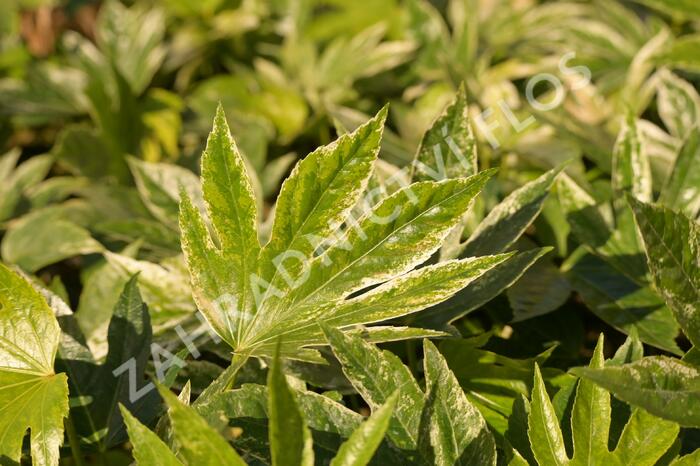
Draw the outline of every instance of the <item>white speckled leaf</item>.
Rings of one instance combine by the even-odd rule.
[[[700,346],[700,227],[697,222],[664,207],[641,203],[630,197],[629,199],[639,231],[642,237],[649,266],[657,289],[664,298],[684,332],[695,346]]]
[[[424,396],[410,371],[397,356],[388,351],[383,351],[355,336],[350,336],[330,327],[323,327],[334,353],[343,366],[343,371],[353,385],[373,410],[379,409],[395,391],[399,389],[399,399],[390,421],[387,436],[400,448],[414,451],[417,447],[419,423],[424,402]]]
[[[683,426],[700,427],[700,371],[697,367],[676,359],[663,356],[652,356],[627,364],[596,369],[586,368],[575,368],[570,370],[574,374],[591,380],[610,391],[618,398],[633,405],[638,406],[661,418],[677,422]]]
[[[613,150],[613,160],[612,187],[616,198],[618,213],[620,209],[627,208],[624,204],[624,194],[629,192],[637,199],[648,202],[652,199],[653,192],[652,185],[651,170],[647,154],[647,148],[634,116],[630,115],[624,121]]]
[[[429,430],[428,437],[433,448],[435,464],[440,466],[467,465],[496,465],[496,448],[494,439],[484,419],[477,408],[470,403],[444,358],[430,341],[424,339],[424,367],[426,379],[426,406]]]
[[[425,181],[430,180],[437,181],[445,179],[469,177],[477,173],[477,147],[468,116],[468,106],[465,88],[461,86],[454,101],[449,105],[445,109],[423,136],[414,161],[413,171],[414,169],[413,179],[417,181]]]
[[[272,261],[290,251],[301,257],[309,258],[317,248],[315,237],[326,237],[333,231],[357,202],[365,187],[371,174],[378,152],[383,129],[388,109],[384,108],[373,118],[352,133],[343,135],[330,144],[316,149],[297,164],[282,186],[275,208],[275,217],[270,241],[263,249],[260,256],[259,276],[276,288],[284,291],[290,287]],[[301,266],[298,259],[288,259],[283,262],[290,277],[294,279],[299,278]]]
[[[353,292],[392,278],[407,272],[426,260],[437,250],[446,236],[494,172],[486,171],[466,179],[416,183],[396,193],[377,205],[369,215],[358,222],[359,227],[348,232],[346,238],[330,248],[310,264],[309,280],[292,294],[290,298],[296,308],[312,307],[324,302],[341,299]]]
[[[282,188],[277,204],[271,241],[261,249],[254,239],[255,207],[242,163],[226,127],[223,113],[219,110],[203,161],[203,191],[208,213],[215,231],[210,235],[208,225],[188,196],[181,196],[180,225],[183,249],[190,273],[195,301],[215,330],[237,353],[249,356],[271,356],[278,338],[283,335],[281,350],[282,357],[321,362],[320,353],[306,346],[326,344],[318,323],[319,317],[335,326],[350,327],[399,317],[445,300],[488,270],[506,260],[507,256],[491,256],[472,261],[454,261],[411,272],[430,257],[441,245],[445,237],[458,222],[495,170],[488,170],[467,178],[421,182],[405,187],[382,200],[357,221],[349,214],[364,189],[376,158],[386,114],[386,109],[357,130],[314,152],[298,164]],[[392,334],[391,339],[416,337],[426,332],[405,331]],[[358,293],[375,285],[381,285],[370,292]]]
[[[303,320],[298,322],[290,321],[284,329],[279,330],[268,336],[261,334],[259,342],[261,350],[270,351],[276,338],[283,335],[283,345],[292,345],[314,340],[323,341],[321,330],[316,319],[323,319],[323,322],[334,327],[346,327],[357,323],[368,324],[407,315],[437,304],[446,300],[491,269],[513,256],[509,253],[499,255],[448,261],[420,268],[385,283],[369,291],[354,298],[345,300],[341,303],[333,303],[321,306],[314,310],[315,314],[306,313]]]

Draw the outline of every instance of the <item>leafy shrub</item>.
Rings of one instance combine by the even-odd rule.
[[[388,1],[380,3],[301,1],[28,2],[12,0],[0,6],[0,272],[0,464],[74,465],[179,464],[368,465],[548,465],[581,464],[688,465],[700,463],[700,126],[698,10],[691,2]]]

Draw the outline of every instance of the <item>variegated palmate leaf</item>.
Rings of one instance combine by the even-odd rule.
[[[259,245],[256,229],[256,206],[243,161],[229,132],[223,111],[219,109],[202,161],[203,193],[210,226],[186,195],[182,196],[180,222],[183,249],[191,275],[195,300],[215,330],[236,352],[257,356],[272,356],[278,339],[282,338],[281,356],[315,361],[319,355],[306,346],[326,344],[318,321],[344,328],[381,321],[415,312],[445,300],[492,268],[508,259],[509,255],[486,256],[446,262],[416,269],[438,249],[449,232],[458,222],[494,171],[485,171],[467,178],[420,182],[404,187],[384,199],[357,220],[348,214],[358,202],[370,178],[379,147],[386,109],[352,133],[342,135],[334,142],[318,149],[299,162],[281,188],[270,240],[263,246]],[[385,337],[392,340],[389,330],[384,330]],[[411,334],[402,329],[396,336]]]

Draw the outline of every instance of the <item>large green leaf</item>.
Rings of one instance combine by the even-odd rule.
[[[59,464],[59,448],[63,441],[63,419],[68,413],[68,390],[66,374],[54,374],[54,362],[59,343],[60,331],[56,318],[44,299],[26,280],[0,264],[0,412],[0,457],[19,463],[22,451],[22,441],[28,428],[31,432],[31,453],[33,465],[43,466]]]
[[[695,221],[664,207],[646,204],[629,197],[637,225],[642,236],[649,267],[652,273],[656,287],[674,313],[676,319],[691,342],[696,346],[700,346],[700,226]]]
[[[424,416],[427,420],[426,427],[428,431],[425,435],[429,437],[434,453],[435,464],[443,466],[480,464],[478,465],[496,465],[495,442],[482,415],[467,398],[456,378],[435,346],[427,340],[424,340],[424,364],[426,380],[426,412]]]
[[[652,356],[633,363],[596,369],[584,368],[577,368],[570,370],[575,374],[591,380],[612,392],[616,397],[633,405],[641,407],[658,417],[674,421],[682,425],[696,427],[700,426],[700,372],[697,367],[673,358],[661,356]]]

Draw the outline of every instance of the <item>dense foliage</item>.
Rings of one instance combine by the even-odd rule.
[[[500,0],[199,0],[3,0],[0,9],[0,464],[71,465],[469,465],[700,465],[700,6],[694,0],[576,1]]]

